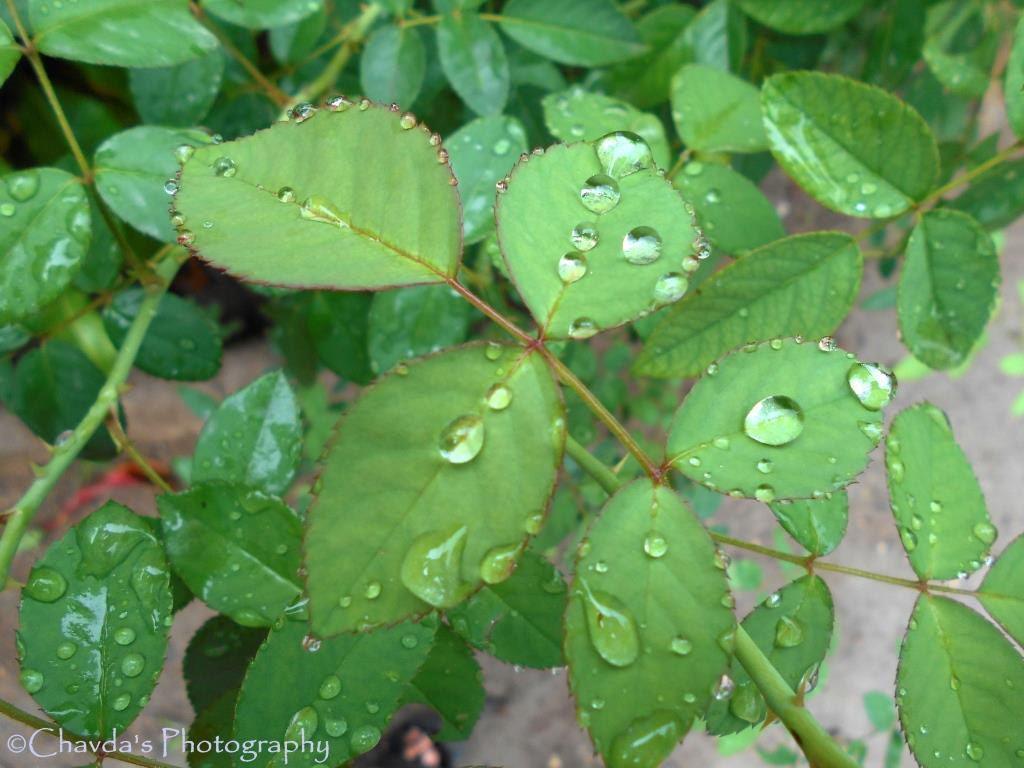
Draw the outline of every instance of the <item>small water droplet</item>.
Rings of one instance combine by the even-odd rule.
[[[228,178],[233,177],[237,172],[237,165],[230,157],[222,156],[215,160],[213,167],[214,172],[216,176]]]
[[[769,503],[775,500],[775,491],[770,485],[759,485],[754,494],[755,499],[764,503]]]
[[[997,529],[990,523],[985,520],[974,525],[972,529],[972,533],[978,540],[987,545],[993,544],[997,537]]]
[[[681,299],[686,292],[689,286],[688,280],[683,274],[676,272],[670,272],[659,277],[654,286],[654,298],[657,303],[673,303]]]
[[[723,674],[712,689],[713,698],[717,701],[724,701],[730,698],[733,694],[735,690],[735,683],[729,675]]]
[[[365,725],[355,730],[352,734],[350,741],[350,745],[353,752],[358,755],[367,752],[375,746],[381,740],[381,732],[377,727],[370,725]]]
[[[278,190],[277,195],[278,200],[283,203],[293,203],[296,198],[296,194],[293,188],[287,186],[283,186]]]
[[[413,541],[403,559],[400,574],[403,585],[418,598],[436,607],[449,607],[456,604],[465,596],[466,588],[461,575],[461,567],[468,529],[465,525],[447,530],[423,533]]]
[[[344,220],[340,211],[334,204],[325,198],[317,195],[313,195],[307,198],[301,205],[300,214],[302,218],[344,228],[349,225]]]
[[[123,711],[128,708],[131,702],[131,695],[128,693],[122,693],[115,698],[112,705],[115,711]]]
[[[485,401],[492,410],[500,411],[505,409],[510,405],[512,398],[511,390],[504,384],[500,383],[496,383],[489,388],[485,397]]]
[[[595,148],[597,156],[607,174],[614,178],[621,178],[630,175],[653,165],[653,156],[650,148],[643,138],[633,132],[619,131],[605,135],[596,141]]]
[[[18,202],[25,202],[34,197],[38,190],[40,184],[39,173],[35,169],[32,169],[9,175],[6,179],[7,187],[11,197]]]
[[[965,749],[965,753],[973,762],[980,762],[984,756],[984,750],[980,744],[972,741],[968,743]]]
[[[639,639],[635,621],[629,609],[617,598],[605,592],[592,590],[583,578],[578,578],[580,590],[577,594],[583,601],[591,643],[598,654],[610,664],[617,667],[627,667],[635,661],[639,652]]]
[[[136,637],[135,631],[129,627],[121,627],[114,631],[113,638],[118,645],[125,646],[132,644]]]
[[[821,351],[830,352],[837,350],[837,344],[834,338],[827,336],[820,338],[818,343],[818,347]]]
[[[480,452],[484,443],[485,434],[483,420],[475,414],[465,414],[454,419],[441,431],[439,442],[439,450],[442,457],[453,464],[464,464],[474,459]]]
[[[354,103],[344,95],[337,95],[326,99],[325,106],[330,112],[340,112],[349,109]]]
[[[640,226],[631,230],[624,236],[622,246],[622,253],[627,262],[636,265],[644,265],[652,263],[659,258],[662,248],[662,241],[660,235],[653,228],[646,226]]]
[[[68,641],[64,641],[58,645],[55,652],[58,659],[67,660],[73,657],[79,648],[74,642]]]
[[[593,213],[602,214],[612,210],[619,202],[621,195],[617,182],[607,174],[596,174],[586,180],[579,193],[582,204]]]
[[[189,230],[181,230],[176,238],[179,245],[186,246],[190,246],[194,244],[196,238],[194,233]]]
[[[127,677],[132,678],[137,677],[145,669],[145,657],[138,653],[129,653],[122,659],[121,668],[122,673]]]
[[[750,410],[744,420],[744,430],[748,437],[763,444],[774,446],[781,446],[792,442],[798,438],[802,431],[804,418],[802,410],[796,402],[788,397],[780,395],[767,397],[757,402]]]
[[[28,693],[33,694],[39,691],[43,686],[44,682],[44,678],[42,673],[36,670],[30,668],[26,668],[21,671],[20,678],[21,684]]]
[[[520,551],[520,544],[515,544],[496,547],[489,550],[484,556],[480,566],[480,574],[483,581],[491,585],[500,583],[508,579],[514,571],[517,557]]]
[[[574,227],[570,236],[573,247],[580,251],[588,251],[595,247],[599,241],[599,233],[596,226],[588,222],[581,222]]]
[[[176,179],[168,179],[164,184],[164,190],[168,195],[173,195],[177,192],[179,187]],[[5,215],[13,215],[13,206],[11,206],[11,213]]]
[[[596,323],[591,319],[584,316],[573,321],[570,325],[568,330],[568,334],[571,338],[578,339],[586,339],[592,337],[599,331]]]
[[[899,533],[900,537],[904,547],[908,553],[912,552],[916,549],[918,541],[916,535],[912,529],[908,527],[901,527]]]
[[[336,718],[327,718],[324,722],[324,729],[327,735],[332,738],[337,738],[343,735],[347,730],[347,721],[342,717]]]
[[[802,626],[796,618],[789,616],[782,616],[776,624],[774,641],[776,646],[783,648],[790,648],[798,646],[803,642],[804,636],[804,631]]]
[[[756,467],[759,472],[763,474],[770,474],[773,469],[773,463],[768,459],[762,459],[757,462]]]
[[[364,592],[365,597],[370,600],[374,600],[378,598],[382,591],[382,585],[376,581],[371,581],[367,586]]]
[[[855,397],[867,410],[879,411],[890,403],[896,392],[897,384],[894,374],[879,363],[858,363],[852,365],[848,372],[847,378],[849,386]]]
[[[583,253],[575,252],[570,252],[563,255],[559,260],[557,269],[559,277],[564,283],[569,284],[573,283],[581,279],[587,273],[587,262]]]
[[[322,682],[319,688],[318,694],[321,699],[327,700],[331,700],[335,698],[340,694],[342,687],[341,679],[336,675],[328,675]]]
[[[296,711],[292,717],[285,731],[285,739],[289,741],[296,741],[309,740],[316,732],[319,722],[319,717],[315,708],[311,706],[305,706]]]
[[[399,122],[400,126],[403,130],[408,130],[413,128],[416,126],[417,122],[415,115],[410,112],[406,112],[401,115]]]
[[[643,548],[646,554],[651,557],[657,559],[662,557],[668,552],[668,543],[664,536],[655,531],[651,531],[645,537],[643,543]]]
[[[677,636],[670,642],[670,650],[675,654],[682,656],[687,656],[693,651],[693,643],[688,639],[681,636]]]
[[[290,116],[293,121],[297,123],[301,123],[313,117],[316,113],[316,109],[311,103],[303,102],[294,106],[290,112]]]

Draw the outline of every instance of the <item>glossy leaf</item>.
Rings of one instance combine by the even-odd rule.
[[[691,7],[683,5],[668,5],[654,8],[636,22],[636,28],[642,39],[649,47],[649,51],[642,56],[617,65],[609,71],[609,81],[615,94],[642,109],[653,107],[668,100],[671,78],[682,65],[692,60],[693,53],[685,38],[685,30],[696,14]]]
[[[273,372],[264,375],[223,400],[201,431],[193,457],[192,481],[219,480],[240,484],[276,495],[283,494],[291,483],[299,463],[302,432],[298,406],[293,392],[282,372]]]
[[[1018,138],[1024,138],[1024,17],[1018,21],[1010,54],[1006,68],[1004,88],[1004,95],[1008,120],[1014,132]]]
[[[161,300],[134,362],[137,368],[160,378],[190,381],[204,380],[213,377],[220,368],[221,352],[220,332],[215,322],[198,306],[173,294],[167,294]],[[116,347],[121,345],[146,295],[144,289],[135,286],[119,293],[103,312],[104,327]]]
[[[360,79],[364,92],[371,98],[384,103],[396,103],[406,108],[410,108],[422,89],[426,67],[426,51],[421,34],[416,28],[406,29],[397,25],[385,25],[374,31],[367,41],[360,58]]]
[[[508,271],[534,318],[548,338],[585,337],[645,315],[656,308],[678,300],[687,287],[681,268],[682,260],[693,253],[695,232],[683,201],[674,188],[650,166],[615,180],[610,178],[592,143],[556,146],[515,167],[504,194],[499,195],[496,208],[499,242]],[[584,252],[576,249],[572,232],[582,227],[596,230],[597,244]],[[596,192],[603,206],[616,199],[610,209],[587,207],[582,197]],[[672,283],[677,290],[662,292],[666,283]]]
[[[990,81],[990,73],[999,45],[999,35],[987,16],[977,4],[960,0],[951,0],[933,4],[927,10],[925,27],[926,37],[921,53],[931,72],[944,87],[953,93],[976,98],[984,96]]]
[[[336,112],[326,108],[301,122],[278,123],[267,130],[233,142],[199,148],[183,168],[175,201],[190,235],[178,234],[199,254],[221,268],[251,280],[301,287],[324,287],[347,290],[444,281],[456,272],[461,249],[461,226],[458,198],[444,154],[431,143],[429,130],[404,128],[401,116],[378,105],[346,108],[343,101]]]
[[[716,548],[704,529],[672,489],[641,479],[630,484],[611,498],[581,542],[565,623],[565,651],[579,722],[588,729],[596,747],[610,767],[659,765],[702,713],[728,661],[729,646],[735,623],[724,573],[716,564]]]
[[[4,83],[13,70],[21,56],[21,52],[14,40],[12,33],[2,19],[0,19],[0,86]]]
[[[510,83],[510,72],[503,42],[491,24],[482,20],[475,12],[463,12],[457,15],[443,15],[437,27],[437,43],[441,65],[453,89],[474,112],[481,115],[496,115],[503,111],[508,95]]]
[[[646,48],[629,19],[617,8],[613,0],[510,0],[502,9],[501,29],[522,46],[560,63],[579,66],[602,66],[630,59],[645,52]]]
[[[281,742],[287,739],[298,739],[304,729],[306,739],[328,743],[330,765],[338,765],[376,745],[407,686],[427,658],[435,630],[431,625],[407,623],[365,634],[341,636],[321,641],[309,638],[305,621],[286,620],[275,626],[250,667],[239,694],[234,735],[237,740],[264,739]],[[316,764],[316,751],[293,752],[288,765],[308,768]],[[265,752],[248,765],[266,768],[277,758]]]
[[[79,735],[107,738],[124,730],[146,705],[164,664],[171,615],[170,573],[159,542],[147,522],[116,502],[108,502],[85,518],[50,547],[35,565],[22,592],[18,641],[22,684],[60,725]]]
[[[252,29],[263,29],[291,24],[317,12],[323,7],[323,0],[247,0],[243,4],[233,0],[200,0],[203,9],[225,21]]]
[[[566,586],[558,569],[543,557],[528,549],[521,557],[514,573],[504,582],[484,586],[464,603],[449,610],[447,614],[452,627],[473,646],[507,663],[532,668],[554,668],[564,665],[562,653],[562,619],[566,604]]]
[[[721,359],[691,390],[674,417],[666,446],[670,462],[689,478],[710,488],[768,502],[776,499],[821,497],[844,488],[864,469],[881,433],[882,412],[865,407],[854,393],[847,378],[862,365],[841,350],[822,351],[817,344],[788,339],[747,346]]]
[[[967,214],[951,210],[933,210],[924,213],[910,236],[899,284],[898,307],[899,323],[903,341],[914,356],[932,368],[949,369],[963,363],[983,332],[994,309],[999,281],[999,263],[994,243],[981,226]]]
[[[1005,631],[1019,643],[1024,644],[1024,537],[1018,537],[1005,548],[987,574],[978,592],[978,598],[987,611],[1003,627]]]
[[[28,0],[28,10],[34,45],[44,54],[88,63],[124,67],[159,67],[177,64],[196,58],[218,47],[217,39],[192,16],[186,3],[176,0],[148,0],[144,4],[134,0],[101,0],[56,3],[49,0]]]
[[[834,615],[832,596],[825,582],[815,575],[806,575],[792,582],[768,597],[743,620],[742,626],[790,687],[796,690],[806,685],[824,659],[832,638]],[[725,699],[712,701],[707,713],[708,731],[716,735],[731,734],[760,723],[765,717],[767,711],[763,697],[742,666],[734,662],[729,674],[735,684],[732,694]]]
[[[135,108],[144,123],[186,127],[196,125],[206,116],[213,104],[220,89],[225,68],[224,55],[220,50],[214,50],[200,57],[176,66],[156,68],[134,69],[129,70],[129,86]]]
[[[373,296],[364,293],[316,292],[310,295],[306,318],[308,330],[311,336],[316,353],[325,365],[340,376],[355,383],[366,385],[373,377],[367,346],[368,318]]]
[[[396,363],[466,341],[470,315],[470,305],[445,284],[411,287],[377,294],[373,299],[368,316],[367,341],[371,371],[375,373],[390,370]]]
[[[956,578],[959,574],[977,571],[998,534],[989,518],[983,494],[969,462],[956,442],[947,416],[935,406],[923,403],[902,411],[893,422],[886,440],[886,462],[892,510],[902,542],[914,571],[924,580]]]
[[[528,149],[525,130],[518,119],[506,116],[493,116],[476,119],[464,125],[446,140],[453,172],[458,180],[464,219],[464,239],[467,244],[478,242],[494,231],[493,209],[496,195],[495,184],[509,173],[517,158]]]
[[[772,153],[783,168],[816,200],[828,207],[851,216],[885,218],[903,212],[930,191],[938,173],[938,151],[931,130],[916,111],[884,90],[836,75],[808,72],[778,74],[765,81],[762,92],[765,127]]]
[[[552,135],[564,142],[593,141],[615,131],[629,131],[641,137],[650,146],[656,165],[666,168],[670,165],[672,156],[661,120],[651,114],[639,111],[627,102],[575,86],[562,92],[548,94],[541,100],[545,124]]]
[[[194,711],[199,714],[212,705],[225,693],[237,689],[240,685],[250,662],[266,636],[266,631],[242,627],[224,616],[215,616],[204,623],[190,640],[184,656],[183,671],[189,699]]]
[[[965,191],[945,205],[968,214],[989,230],[999,229],[1013,222],[1024,212],[1024,159],[1018,159],[999,164],[975,177]]]
[[[699,375],[711,362],[744,343],[782,336],[800,336],[817,340],[834,330],[848,313],[858,294],[864,262],[853,238],[838,232],[797,235],[760,247],[711,276],[702,286],[670,310],[650,335],[633,368],[641,374],[666,377]]]
[[[774,206],[748,178],[726,166],[693,161],[686,164],[672,181],[684,198],[694,206],[699,224],[708,240],[718,248],[730,254],[739,255],[770,242],[784,237],[786,233]]]
[[[1019,753],[1024,747],[1024,735],[1018,726],[1018,713],[1024,710],[1024,662],[1016,649],[990,624],[968,607],[943,597],[923,595],[918,599],[901,651],[897,678],[899,715],[908,743],[916,759],[923,768],[953,765],[969,766],[977,763],[990,768],[1008,768],[1019,764]]]
[[[813,34],[828,31],[840,26],[857,15],[864,4],[866,0],[822,0],[812,6],[798,0],[738,0],[738,4],[743,11],[752,18],[767,27],[783,32],[796,35]]]
[[[848,497],[845,491],[835,492],[830,498],[774,502],[769,505],[782,527],[805,549],[813,555],[820,556],[828,554],[838,546],[846,532],[848,520]]]
[[[677,131],[687,147],[698,152],[759,152],[768,147],[762,120],[759,92],[753,85],[729,73],[704,64],[687,64],[676,73],[671,82],[671,97],[672,115]]]
[[[460,637],[443,624],[438,630],[426,660],[412,681],[403,697],[404,702],[419,702],[432,708],[442,717],[443,727],[431,737],[436,741],[459,741],[469,738],[484,706],[485,692],[482,683],[482,672],[470,649]]]
[[[693,53],[693,58],[696,63],[709,65],[721,70],[738,73],[742,66],[747,46],[747,23],[744,16],[730,0],[713,0],[706,4],[688,26],[684,33],[685,41]]]
[[[547,367],[538,356],[513,347],[471,345],[410,364],[381,379],[346,411],[317,481],[319,493],[309,513],[305,552],[313,629],[324,636],[386,624],[460,602],[486,581],[496,583],[510,574],[523,542],[541,528],[560,459],[565,428],[561,404]],[[396,484],[395,466],[403,467]]]
[[[299,594],[297,573],[300,560],[301,523],[298,517],[280,500],[261,492],[222,483],[199,483],[186,492],[157,497],[168,557],[190,590],[213,609],[225,614],[242,626],[269,626]]]
[[[0,314],[0,324],[31,315],[57,297],[70,282],[80,267],[90,244],[91,226],[89,203],[81,181],[70,174],[54,168],[38,168],[3,175],[0,187]]]

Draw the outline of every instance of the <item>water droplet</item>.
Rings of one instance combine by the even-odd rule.
[[[26,668],[21,671],[20,678],[21,684],[28,693],[33,694],[39,691],[43,686],[44,682],[44,678],[41,672],[30,668]]]
[[[693,643],[688,639],[681,636],[673,638],[670,644],[670,650],[675,654],[682,656],[687,656],[693,651]]]
[[[626,606],[617,598],[605,592],[592,590],[581,577],[578,581],[582,590],[577,593],[583,601],[591,643],[599,655],[609,663],[617,667],[626,667],[634,662],[639,652],[639,639],[634,618]]]
[[[757,402],[750,410],[744,419],[744,432],[752,439],[763,444],[775,446],[785,445],[797,439],[803,430],[803,412],[799,405],[789,397],[778,395],[765,398]]]
[[[25,587],[26,594],[33,599],[45,603],[52,603],[64,595],[68,586],[65,578],[57,571],[46,566],[39,566],[34,569],[28,582]]]
[[[301,205],[300,212],[302,218],[344,228],[348,227],[347,221],[345,222],[339,209],[332,203],[324,197],[315,195],[307,198]]]
[[[316,709],[311,706],[305,706],[295,712],[290,721],[285,732],[285,739],[289,741],[294,741],[309,740],[316,732],[319,722],[319,717]]]
[[[290,203],[294,202],[296,198],[296,194],[293,188],[287,186],[283,186],[278,190],[277,195],[278,200],[283,203]]]
[[[181,165],[185,163],[195,154],[195,147],[188,144],[181,144],[175,148],[174,153],[176,158]]]
[[[517,557],[520,551],[519,543],[505,546],[492,548],[485,554],[480,567],[481,577],[486,584],[498,584],[508,579],[514,571]]]
[[[168,179],[164,184],[164,190],[168,195],[173,195],[177,192],[179,187],[177,180],[173,179]],[[13,215],[13,206],[11,206],[12,209],[11,214],[6,215]]]
[[[489,388],[485,396],[485,401],[490,408],[497,411],[504,410],[510,405],[512,398],[511,390],[505,385],[501,383],[496,383]]]
[[[56,655],[58,659],[67,660],[73,657],[79,648],[74,642],[68,641],[64,641],[59,644],[56,649]]]
[[[337,738],[343,735],[347,730],[347,722],[344,718],[340,717],[338,718],[326,718],[324,724],[324,729],[327,735],[332,738]]]
[[[965,749],[965,753],[973,762],[980,762],[984,756],[984,751],[981,745],[975,742],[969,742]]]
[[[662,248],[662,241],[660,236],[652,227],[640,226],[631,230],[624,236],[622,246],[623,257],[630,263],[636,265],[644,265],[652,263],[659,258]]]
[[[340,694],[342,686],[341,679],[336,675],[328,675],[322,682],[319,688],[318,694],[321,699],[327,700],[331,700],[335,698]]]
[[[877,444],[881,438],[882,434],[882,424],[875,422],[866,422],[862,421],[857,423],[863,434],[869,438],[873,443]]]
[[[781,603],[781,595],[777,592],[773,592],[766,597],[763,604],[768,608],[774,608],[778,607]]]
[[[355,730],[352,734],[350,742],[352,751],[356,754],[362,754],[373,748],[381,740],[381,732],[377,727],[370,725],[365,725]]]
[[[735,688],[735,684],[732,678],[728,674],[723,674],[712,689],[713,698],[718,701],[723,701],[728,699],[733,695]]]
[[[738,718],[746,722],[754,724],[758,723],[765,717],[765,708],[763,700],[753,683],[748,682],[738,686],[729,704],[729,711]]]
[[[973,535],[984,544],[989,545],[993,543],[997,537],[997,529],[990,523],[985,520],[974,525],[972,529]]]
[[[757,462],[756,467],[759,472],[763,474],[769,474],[772,472],[773,466],[772,462],[768,459],[762,459]]]
[[[754,495],[755,499],[764,503],[769,503],[775,500],[775,492],[771,485],[760,485],[755,491]]]
[[[123,711],[128,708],[131,702],[131,695],[128,693],[122,693],[115,698],[112,705],[115,711]]]
[[[643,547],[646,554],[655,559],[663,557],[667,552],[668,548],[668,544],[664,536],[655,531],[651,531],[645,537],[643,543]]]
[[[505,138],[501,138],[494,143],[492,150],[495,155],[502,156],[508,153],[511,148],[511,143],[509,139]]]
[[[595,148],[597,156],[607,174],[614,178],[621,178],[630,175],[653,165],[653,156],[650,147],[640,136],[634,133],[623,131],[606,134],[595,142]]]
[[[483,446],[485,434],[483,420],[475,414],[467,414],[458,417],[451,421],[442,431],[440,435],[439,446],[440,455],[453,464],[464,464],[474,459],[480,452]]]
[[[899,533],[900,537],[904,547],[908,553],[913,552],[916,548],[918,542],[917,537],[913,530],[908,527],[901,527]]]
[[[654,286],[654,297],[656,302],[661,303],[673,303],[681,299],[686,292],[689,285],[688,280],[683,274],[676,272],[670,272],[659,277]]]
[[[653,713],[636,719],[621,733],[612,742],[609,765],[626,767],[641,767],[661,765],[682,737],[685,729],[679,719],[672,711],[658,710]]]
[[[413,649],[418,646],[418,640],[416,636],[412,634],[406,634],[401,639],[401,644],[404,648],[409,649]]]
[[[216,176],[228,178],[233,177],[237,172],[237,165],[232,159],[226,156],[221,156],[214,161],[213,169]]]
[[[121,671],[126,677],[133,678],[139,676],[145,667],[145,657],[138,653],[129,653],[123,659],[121,665]]]
[[[488,342],[485,347],[485,358],[493,362],[497,360],[501,357],[503,350],[502,345],[495,342]]]
[[[541,513],[537,513],[527,517],[524,524],[524,528],[525,532],[531,535],[537,535],[543,527],[545,516]]]
[[[774,641],[776,646],[783,648],[790,648],[798,646],[803,642],[804,636],[803,628],[799,621],[795,618],[790,616],[783,616],[778,621],[776,625]]]
[[[417,597],[435,607],[449,607],[456,604],[465,596],[466,588],[461,576],[461,567],[468,529],[465,525],[445,531],[438,531],[422,534],[411,544],[402,562],[400,576],[405,587]]]
[[[621,195],[617,182],[609,176],[604,174],[597,174],[586,180],[579,194],[584,207],[597,214],[603,214],[613,209],[619,202]]]
[[[876,363],[855,363],[850,367],[847,377],[849,387],[859,402],[868,410],[877,411],[887,406],[894,396],[897,388],[897,383],[893,373],[880,364]]]
[[[588,251],[595,247],[599,241],[599,234],[597,228],[593,224],[586,222],[582,222],[574,227],[571,233],[570,238],[573,246],[580,251]]]
[[[185,218],[179,213],[175,213],[170,217],[170,222],[175,229],[180,229],[185,223]]]
[[[601,710],[605,705],[605,701],[599,698],[595,698],[591,703],[591,708],[595,710]]]
[[[399,122],[401,129],[408,130],[413,128],[416,126],[417,122],[415,115],[410,112],[406,112],[401,115]]]
[[[352,597],[349,595],[343,595],[339,600],[339,606],[342,608],[347,608],[351,606],[352,602]]]
[[[584,316],[573,321],[569,326],[568,333],[571,338],[578,339],[586,339],[592,337],[599,331],[596,323],[591,319]]]
[[[115,630],[113,637],[115,641],[118,645],[125,646],[132,644],[136,637],[135,631],[129,627],[122,627]]]
[[[316,109],[311,103],[303,102],[294,106],[290,112],[290,118],[297,123],[301,123],[313,117],[316,113]]]
[[[706,371],[707,376],[715,376],[718,372],[719,368],[717,363],[712,363],[707,366]]]
[[[354,103],[344,95],[337,95],[326,99],[325,106],[330,112],[340,112],[349,109]]]
[[[585,257],[582,253],[576,252],[570,252],[563,255],[559,260],[557,269],[559,277],[564,283],[569,284],[573,283],[581,279],[587,273],[587,262]]]
[[[685,256],[681,262],[681,266],[684,272],[692,273],[696,271],[700,268],[700,261],[692,256]]]
[[[827,336],[820,338],[818,343],[818,347],[821,351],[830,352],[837,350],[837,344],[834,338]]]

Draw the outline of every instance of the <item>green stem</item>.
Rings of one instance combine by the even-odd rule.
[[[172,493],[173,489],[141,453],[127,434],[121,424],[116,406],[112,406],[107,421],[108,427],[118,447],[125,452],[146,476],[152,484],[165,493]]]
[[[332,88],[351,57],[373,24],[383,12],[382,7],[376,3],[371,3],[364,8],[358,17],[343,30],[341,36],[342,44],[325,67],[317,77],[304,87],[299,92],[289,103],[293,106],[299,102],[313,101]]]
[[[593,455],[570,435],[566,436],[566,451],[581,468],[588,474],[611,496],[623,486],[623,481],[602,462]]]
[[[54,739],[61,735],[64,739],[73,743],[88,742],[88,738],[70,733],[54,723],[37,717],[0,698],[0,713],[37,731],[45,732]],[[105,752],[105,756],[119,761],[149,768],[174,768],[174,766],[127,752],[117,751]]]
[[[110,409],[116,406],[120,389],[126,380],[140,346],[161,299],[181,263],[179,258],[171,258],[161,262],[156,271],[161,283],[146,287],[147,294],[121,345],[110,371],[95,401],[67,439],[55,447],[52,459],[41,469],[37,478],[23,495],[5,515],[6,523],[0,536],[0,585],[6,585],[14,557],[22,538],[37,510],[63,473],[72,463],[89,439],[104,422]]]
[[[741,664],[763,695],[769,707],[788,729],[807,758],[812,768],[857,768],[857,763],[825,730],[807,709],[799,704],[797,696],[741,625],[736,627],[735,659]]]
[[[926,205],[939,199],[947,192],[967,183],[1013,155],[1024,146],[1024,141],[1017,141],[982,163],[934,190],[914,206],[915,210],[920,210]]]

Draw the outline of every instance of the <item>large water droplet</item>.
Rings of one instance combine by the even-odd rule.
[[[449,607],[459,602],[465,595],[467,588],[462,579],[461,566],[468,528],[462,526],[453,529],[422,534],[411,544],[403,560],[400,573],[402,582],[415,596],[436,607]]]
[[[356,754],[362,754],[370,750],[380,741],[381,733],[377,727],[370,725],[366,725],[359,728],[354,731],[350,740],[350,744],[352,751]]]
[[[299,212],[302,218],[344,228],[349,226],[344,220],[340,211],[335,205],[325,198],[317,195],[309,196],[302,204]]]
[[[634,720],[627,728],[614,739],[610,754],[609,765],[619,768],[647,768],[651,766],[661,765],[664,760],[672,751],[684,733],[683,725],[673,711],[659,710],[651,714]]]
[[[798,646],[803,642],[804,636],[804,631],[802,626],[796,618],[789,616],[782,616],[776,624],[774,641],[776,646],[783,648],[790,648]]]
[[[868,410],[877,411],[887,406],[894,396],[897,388],[897,383],[893,373],[878,363],[855,363],[850,367],[847,377],[850,388],[859,402]]]
[[[288,725],[285,734],[285,739],[289,741],[298,741],[311,739],[316,732],[319,722],[319,717],[316,710],[311,706],[305,706],[295,712]]]
[[[729,711],[738,718],[752,724],[758,723],[765,717],[765,707],[764,702],[753,683],[748,682],[737,687],[729,704]]]
[[[417,125],[417,120],[414,114],[410,112],[406,112],[401,115],[399,122],[400,126],[403,130],[408,130],[413,128]]]
[[[36,194],[39,188],[39,175],[37,171],[33,169],[13,174],[7,177],[6,182],[10,195],[15,201],[22,202],[28,201]]]
[[[330,700],[336,698],[340,693],[342,686],[341,679],[336,675],[328,675],[322,682],[319,689],[319,698],[326,700]]]
[[[583,601],[591,643],[599,655],[609,663],[617,667],[627,667],[636,660],[639,650],[639,639],[635,621],[629,609],[617,598],[605,592],[592,590],[586,582],[580,577],[579,582],[581,589],[578,593]]]
[[[643,547],[646,554],[655,559],[663,557],[668,552],[668,544],[664,536],[655,531],[651,531],[644,537]]]
[[[785,445],[795,440],[803,430],[803,412],[799,405],[789,397],[778,395],[767,397],[757,402],[750,410],[744,419],[744,431],[752,439],[763,444],[775,446]]]
[[[519,543],[510,545],[492,548],[485,554],[480,567],[481,577],[486,584],[498,584],[509,578],[515,569],[516,559],[520,550]]]
[[[574,227],[571,233],[570,238],[573,246],[580,251],[588,251],[595,247],[599,241],[599,234],[596,226],[588,222],[582,222]]]
[[[119,712],[127,709],[131,702],[131,695],[127,692],[119,695],[115,698],[112,704],[114,710]]]
[[[965,753],[973,762],[980,762],[984,756],[984,751],[981,745],[973,741],[968,743],[965,749]]]
[[[634,133],[623,131],[618,131],[604,136],[596,141],[595,148],[597,156],[607,174],[614,178],[621,178],[653,166],[653,156],[650,147],[640,136]]]
[[[485,401],[490,409],[499,411],[505,409],[510,405],[512,398],[511,390],[504,384],[500,383],[496,383],[489,388],[485,396]]]
[[[597,214],[605,213],[613,209],[619,202],[621,195],[617,182],[607,174],[597,174],[587,179],[580,191],[580,198],[585,208]]]
[[[973,535],[982,542],[987,545],[993,544],[997,537],[997,529],[990,523],[985,520],[974,525],[972,529]]]
[[[21,684],[28,693],[33,694],[39,691],[43,686],[44,682],[44,678],[42,673],[36,670],[30,668],[26,668],[21,671],[20,678]]]
[[[586,339],[595,335],[598,331],[598,326],[593,320],[587,317],[579,317],[570,324],[568,331],[570,337],[576,339]]]
[[[439,448],[441,456],[453,464],[464,464],[474,459],[480,452],[483,446],[485,434],[483,420],[475,414],[467,414],[458,417],[451,421],[441,432],[439,443]]]
[[[133,678],[139,676],[145,667],[145,657],[138,653],[129,653],[123,659],[121,665],[121,671],[126,677]]]
[[[335,738],[342,736],[347,730],[347,721],[342,717],[336,718],[326,718],[324,724],[324,729],[328,736]]]
[[[688,288],[688,280],[683,274],[676,272],[670,272],[660,277],[656,282],[654,288],[654,298],[657,303],[674,303],[684,296]]]
[[[62,597],[68,586],[65,578],[57,571],[46,566],[40,566],[34,569],[28,582],[25,587],[25,591],[28,596],[40,602],[51,603]]]
[[[640,226],[629,231],[624,237],[622,245],[623,257],[630,263],[636,265],[644,265],[649,264],[657,260],[661,254],[662,246],[661,237],[652,227]]]
[[[67,660],[73,657],[79,648],[74,642],[68,641],[63,641],[57,647],[55,653],[58,659]]]
[[[586,257],[581,252],[570,252],[563,255],[559,260],[557,269],[559,277],[564,283],[569,284],[573,283],[581,279],[587,273],[587,264]]]

